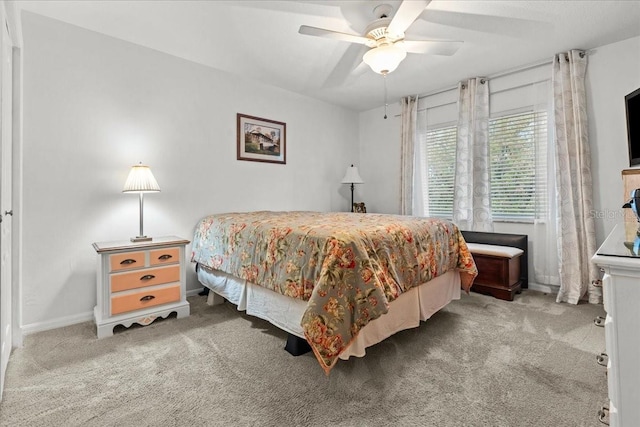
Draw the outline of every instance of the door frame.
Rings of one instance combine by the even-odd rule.
[[[22,43],[21,28],[18,11],[14,3],[2,0],[0,6],[0,20],[5,26],[8,36],[6,41],[11,59],[11,79],[9,83],[11,90],[11,98],[9,104],[11,129],[10,142],[12,151],[10,176],[12,181],[11,189],[12,195],[9,209],[16,214],[11,217],[11,262],[9,266],[11,273],[11,279],[9,285],[10,301],[8,305],[2,305],[9,308],[10,330],[6,335],[9,342],[1,343],[10,348],[5,360],[1,360],[0,367],[0,402],[2,398],[4,382],[10,353],[15,348],[22,345],[21,314],[21,251],[22,229],[21,225],[22,191],[22,95],[22,52],[20,47]],[[5,337],[5,331],[0,331],[0,337]],[[4,56],[0,61],[4,67]],[[1,211],[2,218],[8,218]],[[3,28],[3,38],[5,37]]]

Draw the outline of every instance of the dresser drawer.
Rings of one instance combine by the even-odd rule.
[[[141,268],[145,266],[145,254],[144,250],[139,252],[131,252],[109,255],[110,267],[110,271],[113,272],[125,270],[135,268]]]
[[[111,315],[113,315],[142,309],[168,303],[174,302],[180,300],[180,284],[168,287],[145,290],[145,289],[138,292],[121,295],[115,295],[111,297]]]
[[[150,264],[153,266],[168,264],[174,264],[179,262],[179,248],[169,248],[167,249],[154,250],[150,251]]]
[[[111,292],[117,292],[132,289],[151,286],[180,281],[180,265],[174,265],[176,266],[143,269],[134,272],[113,274],[110,276]]]

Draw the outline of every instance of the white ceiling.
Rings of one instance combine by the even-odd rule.
[[[218,69],[242,75],[275,86],[357,110],[366,110],[384,105],[383,77],[369,70],[355,78],[348,73],[360,62],[364,47],[346,42],[297,34],[302,24],[362,35],[367,24],[374,19],[373,9],[377,4],[386,3],[398,8],[400,0],[330,1],[248,1],[112,1],[80,0],[76,1],[17,1],[17,7]],[[454,86],[462,79],[477,76],[486,76],[551,59],[555,53],[572,49],[589,49],[640,35],[640,1],[506,1],[455,1],[433,0],[406,32],[406,39],[460,40],[465,42],[454,56],[441,56],[410,54],[387,79],[389,102],[396,102],[400,97],[411,94],[423,94]]]

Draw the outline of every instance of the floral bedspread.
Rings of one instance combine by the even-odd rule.
[[[463,289],[468,292],[477,273],[476,266],[459,229],[451,222],[430,218],[377,214],[260,211],[256,212],[215,214],[204,218],[197,225],[192,245],[192,261],[239,277],[284,295],[309,301],[301,323],[307,340],[327,375],[342,352],[368,322],[386,313],[390,302],[406,291],[454,269],[460,272]]]

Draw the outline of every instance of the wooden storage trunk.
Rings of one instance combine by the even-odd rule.
[[[517,248],[500,246],[468,243],[468,246],[472,254],[478,270],[478,274],[471,289],[476,292],[491,295],[497,298],[505,300],[512,301],[515,294],[520,292],[522,288],[521,274],[520,269],[520,261],[523,251]]]

